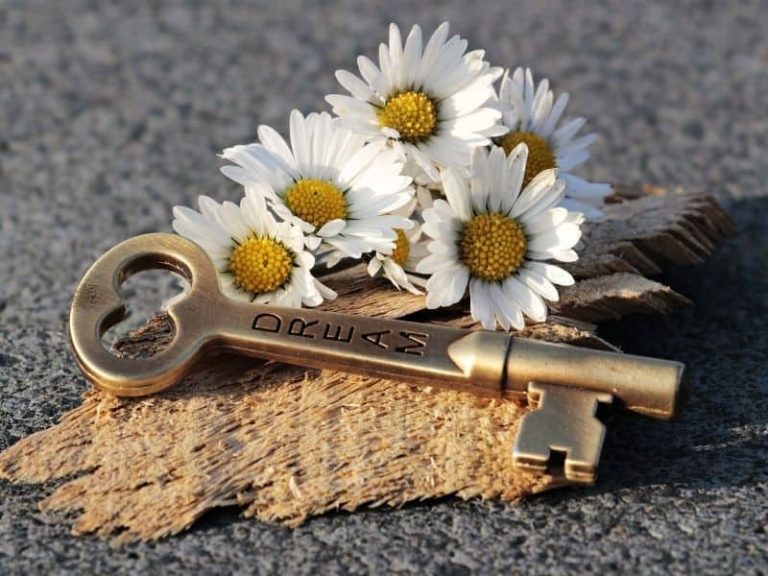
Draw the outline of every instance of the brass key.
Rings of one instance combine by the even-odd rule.
[[[523,419],[514,450],[514,463],[522,469],[547,472],[553,451],[565,453],[564,476],[568,481],[592,483],[595,477],[605,430],[595,414],[599,402],[613,402],[624,408],[665,421],[677,415],[681,405],[684,366],[676,362],[585,349],[512,337],[506,333],[482,330],[471,331],[414,322],[356,316],[314,310],[261,306],[232,300],[221,294],[214,265],[202,249],[192,242],[177,235],[157,233],[131,238],[105,253],[84,276],[75,295],[70,314],[70,338],[76,360],[87,378],[98,388],[119,396],[141,396],[165,390],[179,382],[199,357],[211,351],[224,349],[255,357],[314,368],[324,368],[461,390],[489,397],[506,398],[522,397],[538,408]],[[189,280],[190,290],[167,308],[176,333],[168,347],[151,358],[133,359],[115,357],[102,344],[102,335],[125,317],[126,309],[117,290],[125,279],[136,272],[159,268],[175,271]]]

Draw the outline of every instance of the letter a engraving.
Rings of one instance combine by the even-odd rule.
[[[361,335],[363,339],[385,350],[388,349],[388,345],[382,342],[382,337],[391,333],[390,329],[385,331],[365,333]]]

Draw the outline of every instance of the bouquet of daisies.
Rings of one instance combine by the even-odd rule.
[[[224,291],[233,297],[282,306],[315,306],[336,294],[314,276],[320,265],[330,267],[346,259],[367,261],[368,274],[385,276],[396,288],[425,294],[428,309],[458,304],[468,292],[471,315],[486,328],[523,329],[526,317],[539,323],[547,317],[547,301],[558,301],[558,288],[575,282],[557,262],[575,262],[583,221],[600,217],[604,198],[611,193],[608,184],[589,183],[571,171],[587,160],[595,134],[579,135],[585,122],[582,118],[564,119],[567,93],[555,98],[546,79],[535,84],[530,69],[517,68],[511,75],[485,61],[483,50],[467,51],[467,41],[450,33],[446,22],[424,43],[420,26],[414,26],[403,43],[399,27],[391,24],[388,43],[379,46],[378,65],[366,56],[358,56],[359,75],[340,69],[335,75],[346,93],[326,96],[334,114],[291,112],[288,140],[267,125],[258,128],[258,142],[224,149],[222,157],[232,163],[222,168],[223,174],[243,186],[245,194],[239,205],[200,197],[198,210],[175,207],[173,229],[201,245],[216,263]]]

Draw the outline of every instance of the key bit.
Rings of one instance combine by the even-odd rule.
[[[523,419],[513,457],[517,466],[527,470],[547,471],[553,451],[566,453],[564,472],[567,481],[593,482],[604,435],[604,426],[595,417],[597,402],[613,402],[622,407],[657,419],[670,419],[679,413],[683,396],[683,364],[673,362],[522,339],[494,331],[469,331],[436,325],[348,315],[314,310],[262,306],[232,300],[221,294],[214,265],[202,249],[187,239],[171,234],[149,234],[126,240],[103,255],[86,273],[74,296],[70,317],[70,338],[74,355],[85,376],[98,388],[118,396],[141,396],[164,390],[178,383],[202,355],[220,349],[312,368],[323,368],[454,389],[497,398],[520,398],[538,407]],[[167,307],[176,334],[168,347],[154,356],[141,359],[120,358],[110,353],[100,340],[105,332],[124,318],[126,310],[118,291],[122,282],[133,273],[159,268],[175,271],[189,280],[190,290]]]
[[[569,389],[561,386],[530,383],[528,390],[528,399],[535,409],[524,417],[520,425],[513,453],[513,457],[517,467],[527,471],[557,475],[561,471],[551,469],[553,452],[564,454],[563,473],[566,479],[576,482],[591,484],[595,481],[605,433],[605,425],[595,417],[599,403],[612,403],[613,395],[606,393],[596,393],[587,390]]]

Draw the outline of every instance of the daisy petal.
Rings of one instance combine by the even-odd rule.
[[[555,98],[546,77],[535,84],[531,69],[517,68],[512,75],[506,74],[502,80],[497,105],[503,115],[503,124],[509,132],[522,132],[529,133],[529,137],[539,138],[542,145],[546,145],[556,160],[556,164],[560,177],[567,179],[573,176],[570,172],[589,158],[589,148],[596,139],[595,134],[578,135],[585,124],[583,117],[563,120],[565,109],[569,100],[568,94],[564,93]],[[599,219],[602,214],[603,198],[597,195],[585,203],[592,207],[583,209],[579,204],[562,204],[570,209],[574,208],[582,212],[590,219]],[[578,188],[567,186],[564,192],[566,200],[574,199],[578,194]]]
[[[344,70],[337,71],[336,76],[340,84],[349,92],[350,96],[329,95],[327,99],[345,126],[357,131],[371,142],[383,141],[398,144],[409,162],[418,166],[420,177],[438,183],[439,169],[449,166],[468,168],[472,149],[490,144],[489,138],[504,133],[504,128],[500,124],[502,115],[495,104],[494,83],[502,73],[502,69],[489,66],[482,50],[467,51],[467,41],[457,36],[449,37],[448,23],[442,23],[425,44],[421,28],[413,25],[404,43],[400,28],[392,23],[389,29],[388,42],[380,44],[378,52],[378,66],[368,57],[360,56],[357,61],[361,78]],[[414,129],[413,113],[426,119],[425,128]],[[415,113],[396,109],[406,100],[417,109]],[[394,106],[392,115],[386,112]]]

